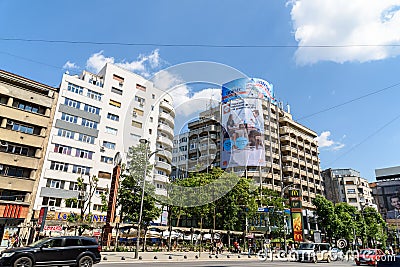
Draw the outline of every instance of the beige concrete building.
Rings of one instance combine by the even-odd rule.
[[[58,89],[8,72],[0,70],[0,189],[0,235],[3,239],[0,246],[4,245],[6,236],[18,230],[22,238],[27,238],[28,226],[32,216],[33,205],[38,185],[54,113],[54,109],[58,94]]]
[[[325,189],[326,193],[326,197],[334,203],[338,203],[345,202],[355,207],[359,210],[367,206],[377,207],[374,203],[372,192],[368,182],[365,178],[360,177],[360,172],[352,169],[327,169],[322,172],[326,185]]]

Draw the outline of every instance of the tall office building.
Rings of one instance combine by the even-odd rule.
[[[39,189],[35,203],[36,211],[43,207],[49,207],[48,223],[56,225],[66,225],[66,218],[71,212],[76,213],[81,212],[73,202],[67,207],[66,199],[79,197],[77,178],[82,177],[85,183],[89,183],[89,177],[95,176],[99,177],[98,188],[93,197],[90,209],[93,214],[93,224],[99,223],[99,229],[106,220],[106,214],[101,212],[101,203],[100,194],[110,188],[113,166],[113,159],[118,151],[125,162],[128,148],[139,143],[139,139],[144,138],[149,141],[151,151],[159,151],[150,159],[154,166],[152,178],[157,194],[166,194],[165,184],[168,183],[171,171],[174,119],[175,115],[171,96],[156,88],[153,84],[142,77],[112,64],[107,63],[105,67],[97,74],[85,71],[79,76],[64,74],[62,79],[55,117],[41,177]]]
[[[0,70],[0,189],[0,237],[3,237],[0,246],[6,246],[8,237],[19,230],[22,239],[28,239],[28,230],[34,227],[29,225],[32,215],[34,198],[37,190],[47,144],[55,110],[55,106],[58,96],[58,89],[8,72]]]
[[[376,207],[373,200],[372,191],[367,180],[361,177],[359,172],[352,169],[327,169],[322,172],[325,182],[325,188],[326,198],[330,200],[334,203],[338,203],[345,202],[355,207],[359,210],[363,208],[368,206],[372,207]]]

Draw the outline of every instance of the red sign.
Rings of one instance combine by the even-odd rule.
[[[43,229],[43,230],[60,232],[62,231],[62,226],[49,226],[45,225]]]
[[[98,237],[102,234],[101,233],[100,231],[95,231],[94,233],[93,231],[93,236]]]

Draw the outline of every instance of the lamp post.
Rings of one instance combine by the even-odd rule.
[[[146,144],[145,151],[145,162],[143,178],[141,196],[140,209],[139,214],[138,225],[137,238],[136,242],[135,259],[138,259],[139,254],[140,240],[140,235],[142,219],[143,210],[143,206],[145,189],[145,182],[147,175],[147,162],[149,158],[160,150],[157,150],[149,154],[148,153],[148,148],[149,140],[143,138],[138,141],[142,144]]]
[[[282,188],[281,191],[281,198],[284,198],[284,193],[287,188],[289,188],[295,184],[291,184],[289,185],[288,185]]]

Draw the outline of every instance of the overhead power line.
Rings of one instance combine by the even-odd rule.
[[[327,108],[311,114],[304,116],[296,120],[298,121],[303,120],[316,115],[329,111],[334,109],[354,102],[367,97],[387,90],[398,86],[400,85],[400,81],[399,83],[394,84],[383,88],[366,94],[355,98],[344,102]]]
[[[16,38],[6,38],[2,37],[0,41],[9,41],[13,42],[17,41],[22,42],[29,42],[52,43],[75,44],[104,45],[129,46],[147,46],[170,47],[195,47],[218,48],[340,48],[363,47],[400,47],[400,44],[355,44],[333,45],[330,44],[326,45],[296,45],[279,45],[273,44],[269,45],[265,44],[257,45],[227,44],[211,44],[189,43],[157,43],[115,42],[97,42],[93,41],[71,40],[40,39]]]

